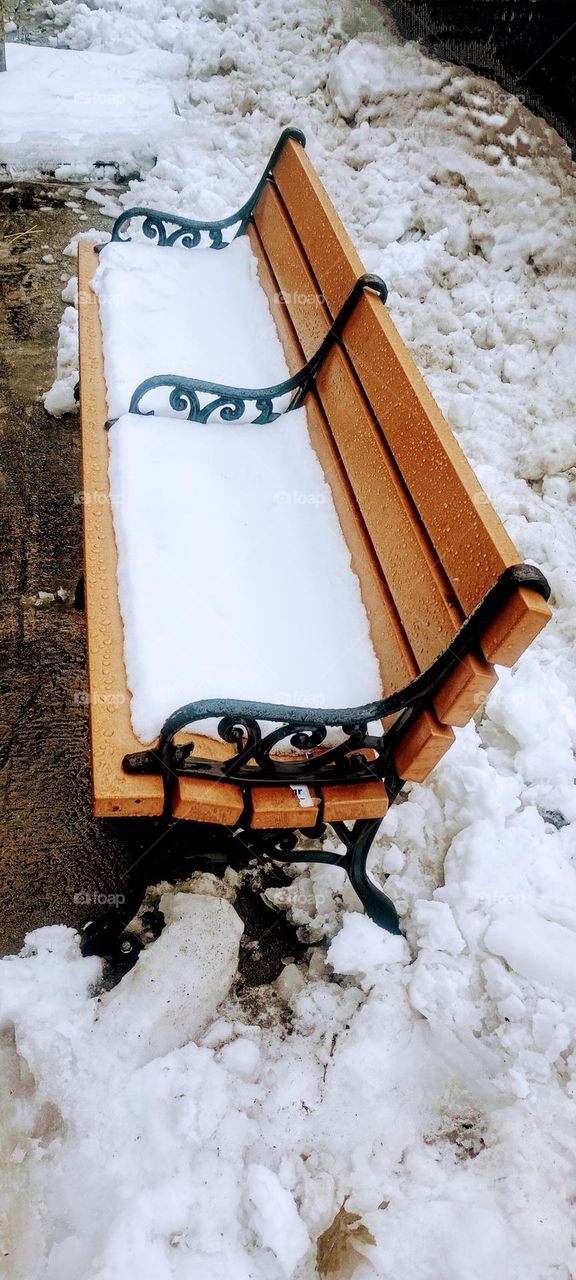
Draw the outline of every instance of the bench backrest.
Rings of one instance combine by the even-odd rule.
[[[520,563],[519,556],[432,397],[380,299],[366,291],[343,328],[343,344],[334,346],[322,367],[308,405],[312,438],[328,479],[361,585],[387,694],[399,689],[450,644],[460,627],[507,567]],[[315,352],[355,282],[365,269],[302,146],[288,140],[256,207],[250,234],[261,263],[261,274],[293,372]],[[519,587],[481,637],[479,651],[464,658],[435,699],[433,709],[412,726],[396,766],[403,777],[423,778],[454,739],[448,726],[465,724],[496,681],[490,663],[512,665],[551,616],[547,604],[535,591]]]

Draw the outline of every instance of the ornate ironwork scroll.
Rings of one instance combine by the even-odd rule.
[[[218,250],[224,248],[240,235],[245,234],[263,189],[272,176],[274,167],[286,144],[290,139],[305,147],[306,142],[304,134],[296,128],[287,128],[282,132],[263,173],[253,193],[238,211],[220,220],[190,219],[144,207],[136,207],[125,210],[115,221],[110,241],[125,243],[131,241],[131,235],[126,233],[130,223],[140,222],[143,235],[158,246],[169,247],[176,245],[189,249],[201,246]],[[100,245],[97,251],[101,252],[105,245]]]

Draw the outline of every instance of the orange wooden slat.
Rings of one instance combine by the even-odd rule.
[[[380,666],[383,688],[388,694],[400,689],[418,674],[418,668],[401,626],[393,599],[383,577],[373,546],[369,539],[344,467],[325,416],[316,395],[307,397],[306,407],[311,440],[331,489],[337,513],[351,557],[352,567],[359,579],[363,601],[369,618],[372,639]],[[295,237],[284,224],[283,250],[278,260],[282,274],[280,280],[275,277],[256,231],[253,246],[259,258],[259,272],[281,340],[289,356],[289,371],[295,372],[303,358],[293,324],[299,320],[298,307],[294,308],[291,319],[284,298],[296,296],[290,285]],[[459,679],[450,679],[447,687],[441,691],[442,718],[454,725],[465,724],[477,710],[482,693],[491,683],[490,669],[478,659],[473,663],[465,657],[459,666]],[[433,757],[438,747],[436,718],[429,715],[419,730],[411,729],[409,739],[421,756],[423,749],[422,733],[435,736],[431,751]],[[408,747],[405,743],[403,756],[406,762]]]
[[[290,375],[293,375],[300,370],[305,362],[305,357],[282,295],[278,282],[272,271],[256,227],[252,224],[247,232],[258,263],[258,275],[259,281],[266,294],[271,312],[283,347]]]
[[[427,387],[381,300],[367,293],[347,323],[345,342],[376,416],[455,593],[466,615],[477,605],[505,568],[521,560]],[[291,141],[278,164],[274,176],[329,309],[334,315],[364,267],[304,150]],[[520,605],[518,600],[503,610],[506,643],[494,644],[493,633],[482,649],[488,661],[516,660],[552,615],[537,593],[530,592]]]
[[[458,599],[467,615],[477,605],[506,567],[519,562],[518,554],[434,400],[381,300],[366,293],[345,326],[344,340],[374,412]]]
[[[298,337],[305,359],[309,359],[318,349],[330,326],[331,320],[326,307],[322,301],[317,282],[311,271],[291,222],[277,191],[269,185],[264,191],[256,209],[255,220],[260,238],[276,281],[277,292],[282,296]]]
[[[395,604],[401,621],[420,669],[425,669],[452,640],[461,625],[462,615],[454,603],[449,585],[431,550],[409,497],[398,475],[394,461],[361,395],[345,354],[335,346],[327,357],[317,377],[317,391]]]
[[[448,750],[456,739],[451,727],[440,724],[432,711],[423,711],[407,731],[395,749],[394,760],[400,778],[411,781],[423,782],[434,767]]]
[[[274,178],[297,232],[308,261],[322,291],[332,316],[337,313],[359,275],[363,274],[365,269],[327,194],[306,153],[299,145],[290,141],[285,148],[275,169]]]
[[[173,799],[173,818],[186,819],[233,827],[241,819],[244,809],[244,803],[241,789],[237,786],[227,783],[179,778],[175,784]],[[209,754],[203,749],[203,755]]]
[[[118,599],[116,568],[116,550],[109,492],[108,469],[107,409],[100,324],[97,299],[90,287],[90,281],[98,265],[98,257],[92,245],[80,242],[78,267],[82,464],[86,605],[93,801],[94,813],[99,817],[126,815],[158,816],[162,811],[163,795],[161,778],[151,776],[136,777],[122,772],[121,760],[124,753],[141,750],[142,746],[132,731],[123,655],[123,631]]]
[[[311,806],[303,805],[291,787],[282,786],[280,787],[252,787],[250,793],[250,827],[257,829],[275,828],[288,829],[311,828],[317,824],[320,807],[320,798],[314,790],[310,789]]]
[[[355,786],[330,786],[321,788],[322,803],[322,819],[327,822],[344,821],[384,817],[388,808],[388,795],[383,783],[377,780]]]
[[[463,656],[450,674],[443,681],[434,699],[434,707],[440,721],[445,724],[462,727],[466,725],[486,699],[488,695],[497,683],[497,676],[492,666],[485,662],[481,656],[470,653]]]
[[[512,598],[488,626],[481,639],[482,650],[490,661],[508,667],[513,665],[532,642],[551,618],[552,612],[546,601],[535,591],[525,588],[519,588]]]
[[[163,790],[160,776],[127,774],[122,769],[123,755],[142,750],[142,745],[133,733],[130,717],[130,696],[126,682],[123,630],[117,587],[117,556],[108,478],[108,439],[105,425],[107,414],[101,331],[97,298],[89,284],[98,264],[98,256],[91,244],[79,243],[79,317],[82,456],[87,634],[93,803],[94,814],[99,817],[160,816],[163,808]],[[216,799],[214,783],[180,778],[177,787],[177,816],[186,816],[201,821],[228,821],[233,809],[242,812],[243,804],[241,789],[224,783]],[[199,750],[210,758],[226,757],[230,748],[201,737]]]

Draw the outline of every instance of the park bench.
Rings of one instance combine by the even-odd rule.
[[[189,421],[240,421],[248,406],[261,431],[273,431],[276,414],[305,403],[310,435],[330,488],[361,590],[382,675],[385,698],[369,705],[330,709],[214,699],[174,708],[153,748],[144,749],[131,728],[117,585],[114,530],[108,494],[108,416],[98,301],[90,286],[99,254],[92,244],[79,244],[80,376],[84,491],[102,498],[85,504],[85,567],[94,813],[99,817],[186,819],[195,825],[199,847],[213,839],[234,866],[256,857],[282,862],[329,862],[345,868],[368,914],[386,929],[398,930],[395,908],[366,871],[368,852],[383,817],[407,781],[422,783],[454,741],[454,727],[468,723],[496,682],[494,664],[512,666],[549,619],[548,584],[538,568],[523,564],[427,388],[386,310],[386,286],[366,272],[306,153],[301,133],[285,130],[251,199],[234,215],[213,223],[140,208],[126,211],[116,220],[111,239],[128,241],[135,226],[168,254],[172,245],[224,252],[232,237],[247,234],[259,264],[259,273],[287,358],[290,381],[270,388],[225,387],[202,380],[202,369],[192,367],[152,378],[134,389],[129,412],[146,414],[150,390],[166,392],[166,412],[184,410]],[[339,837],[342,855],[317,846],[327,826]],[[219,740],[202,733],[202,721],[219,719]],[[118,919],[118,930],[128,922],[133,901]],[[336,726],[341,736],[336,742],[326,734]],[[92,935],[92,949],[105,946]]]

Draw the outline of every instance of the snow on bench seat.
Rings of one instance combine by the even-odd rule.
[[[118,556],[119,595],[125,635],[125,659],[134,731],[142,743],[152,742],[170,712],[189,701],[220,697],[322,707],[358,705],[382,697],[381,678],[358,583],[322,469],[309,441],[305,408],[283,416],[267,427],[248,424],[201,424],[167,418],[123,414],[110,429],[110,483]]]
[[[154,741],[169,713],[189,701],[221,697],[318,707],[355,706],[382,696],[381,676],[358,583],[323,471],[310,442],[305,409],[292,412],[269,425],[194,423],[174,417],[132,415],[125,412],[137,383],[166,370],[228,384],[259,387],[277,383],[289,376],[285,356],[258,274],[258,263],[246,236],[220,251],[113,242],[103,251],[93,284],[99,303],[109,415],[118,418],[109,431],[111,492],[118,557],[119,595],[124,628],[124,651],[134,733],[144,744]]]
[[[170,248],[147,244],[114,242],[104,248],[92,285],[98,296],[102,329],[109,414],[113,418],[128,410],[132,393],[140,382],[156,374],[174,373],[230,385],[259,388],[278,383],[288,377],[286,359],[266,298],[258,278],[258,264],[247,237],[240,237],[223,250]],[[153,395],[147,407],[155,405]]]

